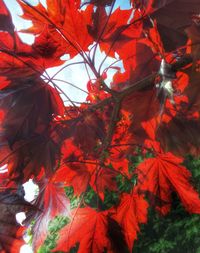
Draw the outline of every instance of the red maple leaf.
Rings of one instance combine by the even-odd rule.
[[[56,172],[53,178],[53,181],[57,182],[61,182],[62,181],[65,186],[73,186],[74,191],[74,195],[80,196],[81,194],[85,192],[89,184],[91,177],[91,173],[88,169],[86,165],[87,164],[76,162],[78,163],[72,163],[66,164],[60,167]]]
[[[57,170],[53,179],[56,183],[61,181],[67,186],[73,186],[74,192],[74,194],[79,196],[81,194],[85,192],[88,186],[89,184],[99,196],[100,198],[104,199],[104,194],[106,189],[110,190],[111,191],[117,191],[117,189],[116,176],[119,174],[117,170],[105,167],[100,167],[93,162],[91,161],[74,161],[76,162],[67,163],[62,166]]]
[[[90,183],[92,188],[96,191],[100,198],[104,200],[104,194],[106,189],[110,190],[111,191],[117,191],[117,189],[116,176],[120,173],[114,169],[101,167],[97,167],[96,171],[92,175]]]
[[[138,185],[140,190],[144,190],[149,192],[151,200],[156,204],[156,208],[163,214],[165,214],[169,212],[171,205],[171,195],[174,190],[177,193],[183,205],[189,213],[200,213],[200,199],[198,194],[193,187],[190,182],[191,173],[182,165],[183,159],[175,156],[171,153],[167,153],[165,154],[159,154],[154,158],[149,158],[145,160],[139,165],[137,169],[138,179]]]
[[[93,15],[93,21],[92,25],[89,25],[89,30],[94,39],[99,43],[101,50],[106,52],[110,57],[115,57],[115,53],[116,51],[123,60],[125,54],[127,59],[128,58],[127,54],[128,48],[134,51],[135,44],[133,38],[138,38],[141,33],[138,23],[136,27],[132,25],[129,26],[129,20],[133,21],[131,18],[132,10],[122,10],[119,8],[114,11],[111,15],[107,15],[105,8],[99,7]]]
[[[80,208],[73,211],[72,219],[70,223],[60,231],[57,246],[52,252],[61,251],[68,251],[74,246],[79,243],[78,253],[86,253],[90,252],[97,253],[102,253],[106,249],[111,253],[117,252],[113,251],[111,243],[108,237],[108,217],[106,212],[99,212],[87,207],[88,208]]]
[[[101,143],[105,135],[105,124],[102,118],[99,117],[98,113],[87,112],[85,113],[84,113],[78,118],[71,121],[70,126],[68,130],[69,132],[73,137],[73,141],[75,145],[76,146],[82,150],[85,155],[94,153],[94,157],[98,149],[99,144]]]
[[[23,31],[41,35],[44,28],[50,31],[49,35],[50,39],[56,41],[56,43],[62,46],[62,53],[68,53],[72,57],[83,51],[88,49],[88,46],[93,42],[88,32],[87,24],[91,22],[91,18],[92,8],[89,6],[85,12],[79,9],[80,5],[80,1],[63,0],[61,1],[47,1],[47,10],[40,2],[37,6],[33,6],[24,1],[18,1],[24,11],[23,18],[27,19],[32,20],[34,26]],[[56,50],[56,47],[53,49]]]
[[[199,14],[200,10],[200,3],[195,0],[188,0],[184,1],[178,0],[166,0],[168,1],[160,0],[162,1],[153,0],[153,6],[154,10],[151,16],[156,19],[158,26],[158,30],[162,39],[166,51],[171,51],[177,48],[185,45],[188,39],[184,30],[184,29],[192,24],[192,14]]]
[[[117,208],[116,212],[113,216],[122,227],[124,231],[126,240],[129,247],[130,252],[132,251],[134,240],[138,239],[137,238],[137,234],[140,230],[139,226],[141,222],[142,223],[146,223],[147,221],[147,214],[148,204],[146,200],[145,201],[144,196],[136,194],[137,193],[134,193],[130,194],[123,194],[120,201],[119,205]]]

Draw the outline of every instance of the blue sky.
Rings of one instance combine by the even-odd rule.
[[[117,6],[121,6],[122,9],[126,9],[130,7],[130,1],[128,0],[116,0],[116,4]]]

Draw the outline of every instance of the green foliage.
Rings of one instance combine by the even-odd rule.
[[[66,225],[69,221],[70,220],[66,217],[60,216],[56,216],[53,220],[49,222],[48,229],[48,235],[44,243],[40,248],[38,251],[38,253],[50,253],[53,248],[55,248],[57,239],[58,239],[58,233],[60,229]],[[60,253],[62,252],[58,252],[56,253]]]
[[[70,201],[70,208],[73,209],[79,206],[80,200],[80,198],[74,195],[74,191],[72,186],[68,187],[65,187],[65,192]]]

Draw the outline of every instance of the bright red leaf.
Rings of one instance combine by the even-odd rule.
[[[141,222],[142,223],[146,223],[147,221],[147,214],[148,204],[143,195],[139,195],[135,193],[131,194],[124,194],[121,198],[121,200],[116,212],[113,216],[119,223],[122,227],[124,231],[126,240],[129,247],[130,253],[132,249],[134,241],[137,239],[137,234],[140,230],[139,226]]]
[[[111,243],[108,237],[108,217],[106,212],[98,212],[93,209],[89,208],[80,208],[73,211],[72,218],[70,223],[60,231],[60,236],[57,243],[57,247],[53,251],[68,251],[74,246],[79,243],[78,253],[86,253],[90,252],[97,253],[102,253],[106,249],[110,253],[114,253]]]
[[[200,213],[200,200],[199,195],[192,186],[190,182],[191,173],[182,165],[183,159],[175,156],[169,152],[165,154],[158,154],[157,157],[147,159],[139,165],[137,169],[138,179],[138,185],[140,190],[144,190],[149,192],[150,199],[153,201],[159,211],[163,214],[165,214],[169,212],[171,205],[171,195],[174,190],[177,193],[183,205],[189,213]]]
[[[79,196],[86,191],[87,188],[89,184],[91,177],[91,173],[88,169],[86,165],[80,162],[81,163],[76,162],[78,163],[72,163],[68,165],[67,164],[60,167],[56,172],[54,176],[53,181],[57,182],[61,182],[62,181],[65,186],[73,186],[74,192],[75,195]]]
[[[62,53],[68,53],[72,57],[83,51],[88,49],[88,46],[93,42],[88,32],[87,25],[91,20],[92,8],[89,6],[87,10],[83,11],[79,9],[80,5],[80,1],[65,0],[59,1],[55,0],[53,1],[47,1],[47,9],[40,3],[36,6],[32,6],[28,4],[21,1],[18,1],[24,11],[23,18],[28,19],[33,21],[33,26],[23,31],[41,35],[44,29],[49,29],[49,38],[52,42],[53,40],[62,47]],[[56,47],[53,48],[56,50]]]

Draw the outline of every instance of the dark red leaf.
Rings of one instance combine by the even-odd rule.
[[[1,31],[5,31],[9,32],[13,37],[14,34],[14,25],[13,25],[11,16],[3,0],[0,0],[0,29]]]
[[[166,51],[170,51],[174,50],[179,47],[185,45],[187,41],[187,37],[185,33],[184,34],[184,29],[192,24],[192,14],[200,14],[200,4],[198,0],[166,0],[168,1],[162,0],[154,0],[153,7],[155,10],[152,15],[153,18],[155,18],[158,24],[158,30],[161,36]]]
[[[64,108],[63,103],[57,93],[52,87],[45,83],[35,76],[34,78],[26,79],[22,82],[21,80],[14,80],[1,91],[1,98],[0,107],[5,113],[4,119],[2,123],[2,126],[4,133],[2,134],[11,146],[18,140],[25,140],[36,134],[39,134],[46,130],[52,120],[53,115],[60,115],[64,114]],[[41,108],[41,103],[43,105]]]
[[[23,235],[25,228],[20,227],[20,226],[17,222],[15,217],[16,213],[23,212],[27,211],[32,208],[31,205],[24,200],[23,196],[20,195],[20,193],[17,193],[7,190],[3,192],[0,192],[0,207],[1,211],[0,216],[0,252],[3,253],[18,253],[20,250],[21,246],[25,243],[23,239]]]

